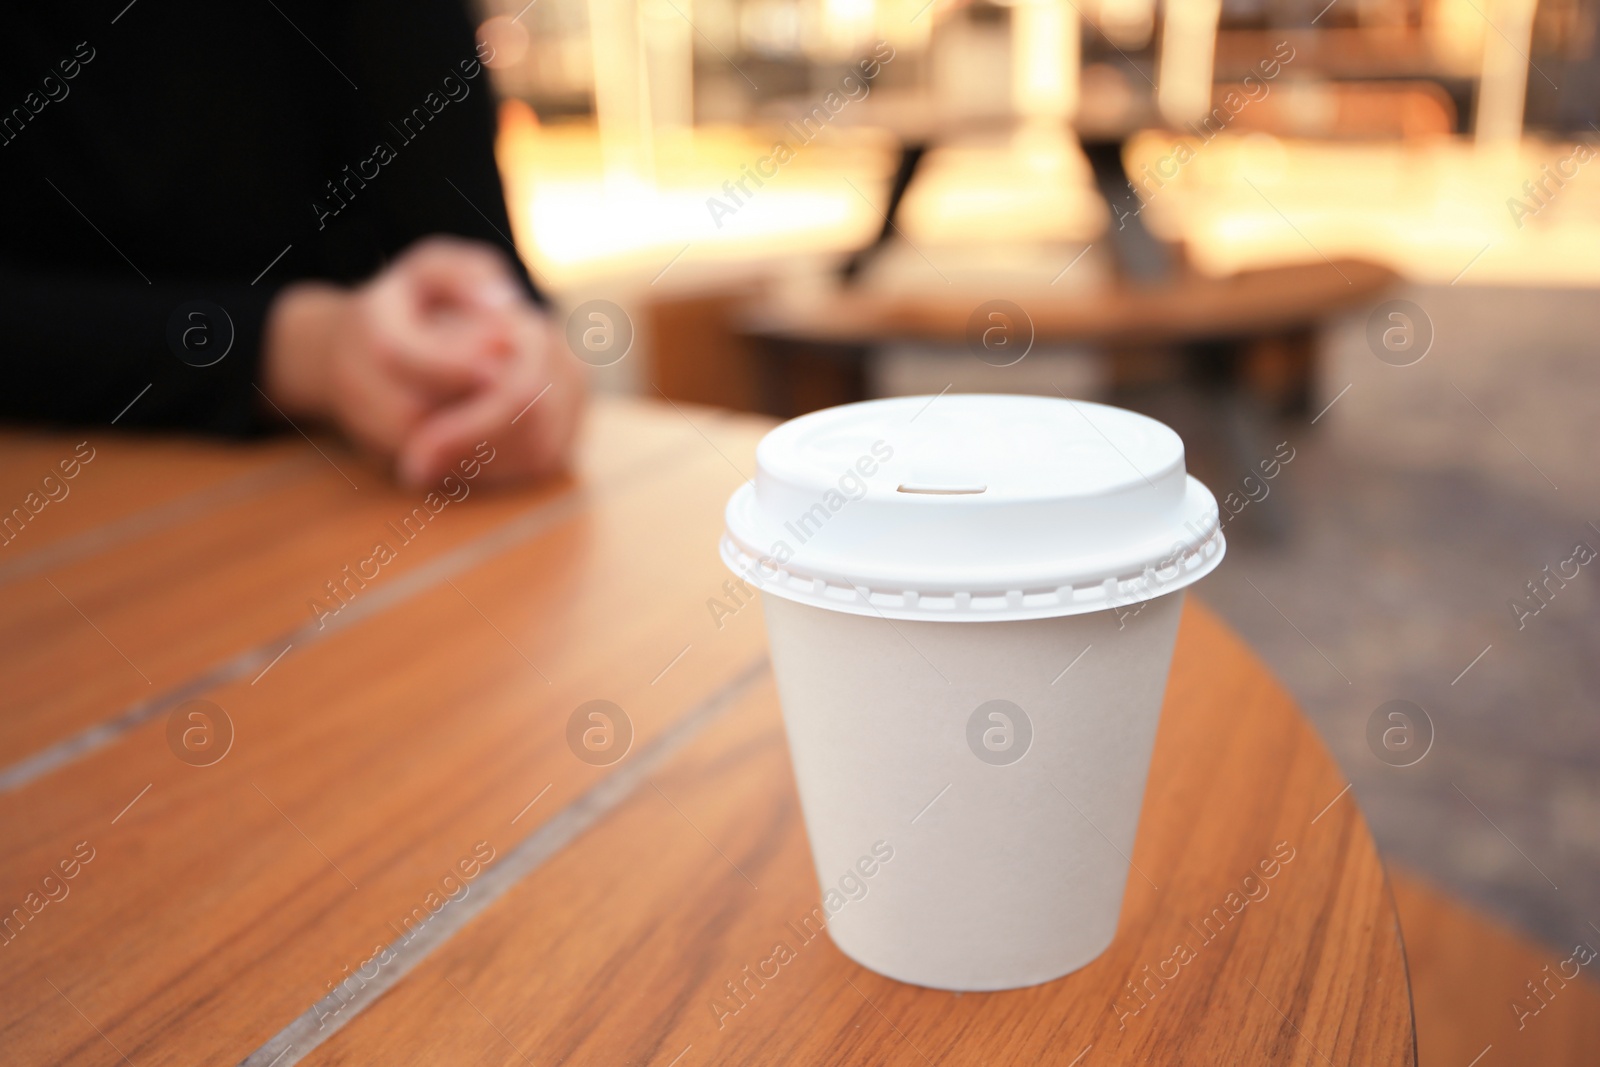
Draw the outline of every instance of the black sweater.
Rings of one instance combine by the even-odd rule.
[[[261,425],[257,380],[263,320],[276,291],[295,280],[364,280],[418,237],[441,232],[492,242],[510,254],[510,227],[492,152],[494,113],[489,75],[460,1],[264,0],[220,4],[178,0],[93,0],[85,3],[20,5],[7,12],[0,41],[0,418],[129,426],[178,426],[229,434],[250,433]]]

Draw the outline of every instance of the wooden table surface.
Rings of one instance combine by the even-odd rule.
[[[708,600],[729,602],[715,548],[724,500],[752,469],[762,422],[709,411],[608,400],[594,410],[576,477],[516,493],[477,490],[424,516],[408,542],[395,529],[422,501],[334,442],[290,436],[253,448],[135,438],[105,431],[0,437],[0,503],[20,505],[85,440],[94,455],[0,550],[0,1062],[7,1064],[712,1064],[1414,1064],[1410,995],[1396,917],[1378,855],[1345,781],[1291,700],[1240,641],[1191,597],[1182,626],[1118,938],[1106,955],[1068,978],[1023,991],[959,995],[902,985],[848,962],[824,936],[801,942],[788,927],[818,903],[756,605],[715,621]],[[613,748],[601,758],[568,741],[574,710],[595,699],[612,702]],[[345,577],[364,566],[381,540],[393,551],[364,584]],[[792,950],[776,976],[753,976],[780,941]]]

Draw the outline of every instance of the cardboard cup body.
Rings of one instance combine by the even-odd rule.
[[[841,612],[774,596],[763,597],[773,663],[828,931],[841,951],[870,969],[907,983],[952,990],[998,990],[1042,983],[1083,967],[1105,950],[1116,932],[1183,596],[1181,590],[1111,610],[1036,620],[955,622],[895,620]]]
[[[1185,587],[1214,570],[1226,553],[1219,510],[1209,489],[1187,473],[1182,440],[1167,426],[1135,412],[1061,397],[944,394],[875,400],[809,413],[770,430],[757,449],[757,473],[728,499],[720,553],[731,571],[761,588],[776,679],[823,900],[808,926],[824,925],[840,949],[865,966],[906,982],[957,990],[997,990],[1044,982],[1085,966],[1108,946],[1116,932]]]

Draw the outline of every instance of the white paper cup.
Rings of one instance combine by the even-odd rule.
[[[803,927],[827,929],[839,949],[866,967],[901,981],[953,990],[995,990],[1037,984],[1079,969],[1104,951],[1115,935],[1185,586],[1215,566],[1224,552],[1214,499],[1183,470],[1181,441],[1161,424],[1117,409],[1032,398],[946,396],[940,419],[907,433],[905,416],[928,398],[876,402],[816,413],[780,427],[760,446],[758,479],[731,500],[723,556],[747,582],[762,589],[772,659],[822,900]],[[841,458],[867,488],[807,524],[784,518],[827,488]],[[850,467],[855,450],[876,456],[875,463]],[[1034,447],[1017,452],[1017,429]]]

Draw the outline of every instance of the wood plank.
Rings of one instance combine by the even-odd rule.
[[[729,1064],[855,1063],[1314,1064],[1402,1065],[1415,1063],[1408,994],[1398,930],[1373,842],[1331,759],[1287,695],[1216,618],[1192,601],[1186,610],[1133,862],[1154,882],[1131,878],[1117,941],[1099,960],[1065,979],[1017,992],[960,995],[899,984],[865,970],[838,953],[827,938],[796,933],[819,902],[773,691],[768,684],[717,724],[607,821],[532,874],[302,1062],[321,1065],[371,1062]],[[1285,842],[1292,851],[1260,898],[1207,938],[1196,926]],[[1194,956],[1139,1002],[1126,991],[1184,942]],[[905,827],[892,847],[911,849],[926,825]]]
[[[400,528],[426,495],[394,487],[376,468],[345,453],[330,452],[338,466],[362,487],[356,491],[341,472],[320,461],[300,469],[300,477],[204,514],[175,529],[161,530],[11,584],[0,611],[0,678],[6,679],[0,723],[0,784],[9,786],[97,737],[81,732],[111,721],[124,726],[187,698],[197,675],[204,685],[244,671],[254,676],[287,646],[318,638],[325,628],[311,604],[339,605],[326,583],[338,582],[359,615],[373,598],[440,558],[577,492],[648,473],[678,453],[706,447],[695,428],[672,410],[621,400],[599,403],[587,429],[581,469],[575,478],[517,491],[487,491],[465,484],[466,498]],[[343,569],[370,559],[377,541],[393,546],[396,558],[382,565],[370,592],[343,577]],[[5,769],[32,755],[38,759],[8,777]],[[160,449],[153,469],[164,470]],[[718,416],[696,412],[703,422]]]
[[[201,449],[191,440],[120,433],[104,426],[71,433],[25,434],[14,432],[0,434],[0,521],[22,506],[29,518],[16,517],[0,536],[0,585],[33,574],[62,560],[90,554],[140,534],[198,517],[210,508],[293,475],[319,461],[299,436],[249,444],[214,442]]]
[[[1422,1067],[1463,1067],[1476,1061],[1480,1067],[1531,1064],[1547,1067],[1578,1067],[1594,1063],[1600,1046],[1600,986],[1594,979],[1600,948],[1600,930],[1578,931],[1573,944],[1547,949],[1535,945],[1412,874],[1390,868],[1390,881],[1403,932],[1415,1010],[1419,1058]]]
[[[600,696],[624,706],[643,747],[762,657],[755,612],[741,612],[718,630],[704,606],[726,577],[715,552],[722,503],[741,478],[729,462],[749,463],[761,423],[701,424],[715,448],[702,441],[673,474],[595,490],[537,536],[283,661],[256,687],[241,679],[209,693],[236,725],[233,749],[213,767],[186,766],[168,749],[164,721],[147,722],[110,748],[0,799],[0,906],[10,908],[82,840],[96,851],[61,902],[49,904],[0,950],[0,1046],[26,1062],[177,1064],[236,1062],[343,979],[482,841],[502,853],[613,771],[580,762],[567,747],[567,718],[580,703]]]

